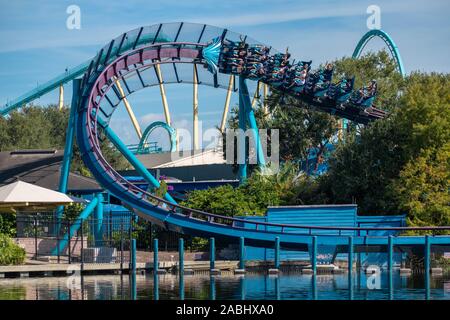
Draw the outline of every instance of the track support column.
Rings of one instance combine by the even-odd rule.
[[[317,236],[313,236],[312,238],[311,255],[311,266],[313,274],[313,276],[315,276],[317,272]]]
[[[353,299],[353,259],[354,253],[353,236],[350,236],[348,240],[348,280],[349,296],[349,300]]]
[[[390,300],[394,299],[393,298],[393,263],[394,243],[394,238],[391,234],[388,238],[388,280],[389,292]]]
[[[215,239],[216,238],[212,237],[209,240],[210,249],[209,247],[210,264],[210,274],[212,275],[216,275],[220,274],[220,270],[215,268]]]
[[[114,145],[130,163],[142,177],[152,185],[153,187],[157,188],[161,187],[159,181],[153,177],[153,176],[147,169],[137,158],[126,146],[115,133],[106,122],[99,117],[97,119],[99,125],[103,128],[106,135],[109,139]],[[168,201],[172,203],[176,203],[176,202],[167,191],[163,197]]]
[[[103,196],[100,192],[96,195],[97,201],[98,199],[97,205],[95,209],[94,216],[94,230],[95,246],[98,247],[103,246]]]
[[[244,77],[240,76],[239,79],[239,128],[243,131],[239,133],[244,135],[243,139],[238,139],[238,154],[243,151],[245,160],[244,163],[239,163],[239,177],[241,183],[245,182],[247,177],[247,150],[245,141],[247,126],[247,121],[252,132],[253,139],[256,149],[256,159],[258,164],[261,168],[265,166],[265,159],[263,150],[259,135],[259,131],[254,113],[252,107],[247,85]]]
[[[235,274],[245,274],[245,241],[244,237],[240,237],[239,242],[239,269],[237,269],[235,270]]]
[[[168,105],[165,89],[163,84],[163,80],[161,71],[160,66],[159,64],[155,64],[155,70],[157,74],[159,82],[159,87],[163,105],[165,118],[166,122],[170,127],[171,124],[171,118]]]
[[[153,242],[153,270],[154,274],[158,274],[159,266],[158,256],[159,246],[158,239],[154,239]]]
[[[230,77],[227,91],[222,118],[220,128],[220,130],[223,134],[225,129],[228,112],[230,103],[231,93],[233,92],[234,80],[234,75],[230,75]]]
[[[59,100],[58,109],[61,111],[64,105],[64,86],[62,83],[59,87]]]
[[[429,235],[426,235],[425,238],[424,259],[424,270],[425,290],[425,297],[428,301],[430,298],[430,280],[431,252],[431,239]]]
[[[136,117],[130,104],[128,100],[125,95],[124,91],[121,85],[119,80],[115,79],[115,84],[119,92],[126,109],[134,128],[139,139],[142,139],[142,131]]]
[[[136,272],[136,239],[132,239],[131,242],[131,256],[130,267],[130,271],[135,274]]]
[[[180,275],[184,273],[184,240],[183,238],[179,238],[179,273]]]
[[[279,273],[280,263],[280,238],[278,237],[275,238],[274,253],[274,269],[269,269],[269,274],[277,274]]]
[[[199,149],[198,124],[198,82],[197,67],[195,63],[193,66],[193,137],[192,150],[197,150]]]
[[[71,106],[66,134],[63,161],[61,167],[61,172],[58,191],[63,193],[67,193],[68,182],[70,171],[70,167],[73,154],[73,148],[75,132],[75,127],[76,117],[79,99],[79,94],[81,83],[81,79],[74,79],[72,82],[73,91],[72,96]],[[55,232],[58,234],[60,229],[60,220],[62,216],[64,208],[63,206],[59,206],[56,212],[56,216],[57,220]]]

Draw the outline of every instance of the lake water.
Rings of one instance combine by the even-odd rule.
[[[202,299],[223,299],[227,300],[244,299],[258,300],[273,299],[294,299],[299,300],[322,299],[353,299],[357,300],[404,299],[426,299],[426,292],[423,276],[418,275],[410,276],[401,276],[397,273],[393,275],[391,290],[389,286],[388,274],[383,271],[380,275],[368,276],[362,273],[352,277],[353,289],[349,290],[349,283],[347,274],[335,275],[317,275],[314,281],[313,275],[303,275],[299,273],[288,273],[277,276],[272,276],[261,274],[248,274],[244,277],[235,276],[231,274],[225,274],[214,277],[207,275],[185,275],[180,283],[179,276],[170,274],[158,276],[158,287],[154,286],[154,278],[153,274],[131,276],[127,275],[101,275],[78,277],[61,277],[0,279],[0,299],[55,300],[79,300],[144,299]],[[429,292],[429,299],[450,299],[450,277],[448,276],[431,277]]]

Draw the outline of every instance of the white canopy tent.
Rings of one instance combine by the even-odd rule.
[[[85,200],[69,196],[63,193],[41,187],[18,180],[17,181],[2,187],[0,187],[0,212],[14,212],[18,210],[24,210],[28,211],[37,210],[50,210],[61,205],[67,205],[73,203],[85,203]]]

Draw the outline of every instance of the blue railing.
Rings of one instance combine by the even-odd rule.
[[[134,154],[145,154],[160,153],[162,152],[162,148],[158,146],[157,142],[146,142],[145,146],[141,149],[143,150],[139,150],[139,144],[133,144],[127,145],[127,148]]]

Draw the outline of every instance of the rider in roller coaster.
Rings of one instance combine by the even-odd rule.
[[[252,79],[257,79],[270,83],[274,86],[298,94],[302,93],[313,95],[315,99],[319,101],[323,98],[335,100],[338,108],[344,109],[347,104],[357,107],[365,109],[370,106],[376,94],[377,88],[376,81],[373,80],[368,86],[364,87],[353,93],[354,78],[344,78],[336,84],[331,84],[334,68],[332,64],[328,63],[317,71],[310,74],[311,65],[312,61],[307,62],[303,61],[296,63],[289,63],[290,54],[286,48],[285,53],[277,53],[270,55],[270,48],[263,45],[248,45],[242,37],[239,42],[232,41],[227,39],[223,40],[219,62],[219,68],[222,72],[245,76]]]

